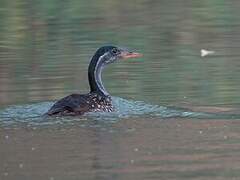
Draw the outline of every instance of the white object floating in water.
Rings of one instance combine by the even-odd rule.
[[[136,152],[140,150],[137,148],[134,149],[135,153]]]
[[[214,54],[216,52],[214,51],[207,50],[205,49],[201,49],[201,57],[205,57],[205,56]]]
[[[19,165],[19,168],[23,168],[23,164],[21,162]]]

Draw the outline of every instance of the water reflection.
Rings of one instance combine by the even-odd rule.
[[[183,120],[180,121],[175,119],[159,122],[159,119],[135,119],[131,118],[125,120],[120,123],[104,124],[100,121],[95,121],[94,126],[80,127],[60,128],[30,129],[24,128],[12,130],[3,129],[0,134],[1,138],[0,144],[2,148],[0,150],[2,166],[1,175],[4,179],[32,177],[36,179],[48,179],[52,177],[55,179],[74,179],[78,178],[83,179],[174,179],[218,179],[235,178],[239,177],[239,142],[239,121],[232,121],[224,120],[220,121],[208,120],[199,121]]]
[[[171,2],[161,1],[150,1],[142,0],[137,2],[120,3],[107,1],[91,3],[82,1],[78,2],[71,1],[67,2],[45,2],[33,3],[29,1],[14,1],[10,4],[4,3],[0,11],[1,20],[0,37],[0,91],[1,105],[35,102],[59,98],[72,92],[84,91],[88,90],[86,71],[89,60],[97,48],[105,44],[116,44],[139,50],[145,54],[144,59],[138,62],[126,62],[114,65],[105,72],[105,84],[113,95],[147,101],[153,104],[167,104],[185,101],[207,105],[232,104],[239,104],[239,98],[238,94],[239,84],[237,79],[239,75],[238,49],[239,45],[237,38],[239,34],[238,27],[239,23],[236,8],[240,4],[234,1],[222,2],[216,1],[208,2],[176,1]],[[215,51],[216,55],[203,60],[198,52],[203,48],[209,48]]]
[[[155,105],[182,107],[213,113],[220,111],[239,107],[240,98],[239,93],[240,85],[238,79],[240,75],[239,44],[240,1],[229,0],[225,1],[214,0],[208,1],[175,0],[167,1],[162,0],[114,1],[107,0],[97,1],[76,1],[44,0],[38,1],[14,0],[10,2],[1,1],[0,16],[0,99],[1,114],[4,106],[20,107],[16,118],[12,112],[6,113],[8,122],[15,122],[25,120],[13,128],[1,126],[0,137],[0,179],[119,179],[235,179],[240,178],[239,169],[239,116],[231,118],[224,112],[222,117],[196,119],[176,118],[164,119],[160,116],[133,116],[121,118],[114,122],[99,121],[94,118],[83,118],[67,119],[58,125],[41,127],[37,125],[47,123],[42,118],[34,122],[34,117],[30,117],[32,123],[39,123],[35,126],[25,126],[29,112],[23,111],[23,107],[32,107],[34,101],[45,105],[38,108],[35,113],[40,115],[46,107],[45,103],[79,91],[83,93],[88,91],[87,68],[89,61],[95,50],[102,45],[113,44],[126,47],[143,53],[145,57],[137,61],[127,61],[112,65],[104,73],[104,82],[107,88],[114,96]],[[203,58],[200,55],[200,49],[209,49],[215,51],[215,55]]]

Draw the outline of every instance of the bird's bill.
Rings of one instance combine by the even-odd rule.
[[[120,56],[124,59],[132,58],[136,58],[144,56],[143,55],[143,54],[135,52],[129,52],[123,51],[125,52],[122,52]]]

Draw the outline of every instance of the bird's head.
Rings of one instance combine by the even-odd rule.
[[[93,57],[94,60],[98,62],[95,63],[102,61],[100,62],[105,65],[105,64],[109,64],[114,62],[120,59],[124,59],[133,58],[141,57],[142,55],[142,54],[134,52],[121,48],[113,46],[104,46],[98,49]]]

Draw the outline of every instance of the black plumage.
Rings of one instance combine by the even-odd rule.
[[[97,112],[101,111],[108,112],[112,112],[114,109],[112,105],[112,102],[111,97],[106,97],[99,95],[96,93],[89,93],[84,95],[78,94],[73,94],[63,98],[55,103],[52,107],[47,113],[49,115],[57,115],[55,114],[62,115],[81,115],[85,113],[86,112]]]
[[[73,94],[65,97],[56,102],[52,107],[48,110],[47,115],[81,115],[87,112],[96,112],[100,111],[107,112],[111,112],[115,110],[113,106],[111,97],[104,87],[101,78],[101,73],[104,66],[113,62],[119,59],[125,58],[129,58],[140,57],[142,54],[130,52],[126,50],[112,46],[105,46],[100,48],[99,48],[92,58],[88,70],[88,76],[90,88],[90,92],[87,94]]]

